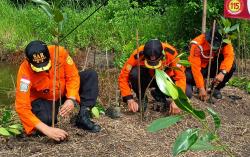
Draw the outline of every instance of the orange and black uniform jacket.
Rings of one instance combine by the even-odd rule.
[[[32,70],[28,61],[24,60],[19,69],[17,79],[16,98],[15,103],[15,107],[18,114],[24,127],[26,133],[31,134],[34,130],[36,125],[41,122],[31,111],[31,102],[36,99],[41,98],[48,100],[53,100],[53,89],[54,67],[54,59],[55,47],[58,52],[58,47],[52,46],[48,46],[52,66],[48,72],[41,72],[37,73]],[[59,90],[61,91],[61,96],[71,97],[75,97],[78,102],[80,101],[79,94],[78,94],[80,83],[80,79],[77,68],[76,68],[75,64],[71,58],[68,53],[63,47],[59,47],[59,56],[57,60],[56,92],[55,96],[57,101],[59,98]],[[59,83],[60,83],[61,90],[59,88]]]
[[[191,48],[190,52],[189,61],[191,64],[191,69],[196,85],[197,88],[203,88],[204,86],[204,79],[201,72],[201,68],[206,68],[209,62],[210,46],[209,42],[205,40],[205,34],[201,34],[192,41],[191,42]],[[231,44],[227,44],[220,49],[215,52],[213,50],[212,55],[212,61],[215,59],[217,59],[217,56],[219,52],[224,56],[224,59],[221,64],[219,68],[219,70],[225,70],[228,72],[229,72],[233,64],[234,60],[234,52],[233,47]]]
[[[176,50],[170,45],[166,43],[162,43],[163,49],[165,52],[165,60],[162,60],[162,65],[164,66],[168,65],[170,67],[177,67],[181,68],[181,72],[180,70],[167,70],[166,72],[169,76],[173,78],[177,86],[179,86],[185,93],[186,83],[186,77],[184,71],[184,67],[178,64],[177,63],[179,59],[175,58],[178,54]],[[138,65],[137,53],[142,54],[142,53],[144,49],[144,44],[137,49],[135,50],[134,51],[124,65],[120,73],[118,81],[119,81],[119,85],[122,97],[125,102],[128,100],[133,98],[129,81],[129,75],[132,68]],[[145,66],[144,61],[144,56],[140,54],[140,66],[144,67]],[[150,74],[154,75],[154,71],[155,70],[151,69]]]

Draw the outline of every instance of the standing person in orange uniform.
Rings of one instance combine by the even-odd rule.
[[[192,97],[193,86],[197,87],[199,91],[199,98],[202,100],[207,100],[208,98],[204,81],[207,78],[209,61],[210,47],[212,36],[212,30],[211,30],[205,34],[201,34],[192,41],[191,42],[191,46],[189,60],[191,64],[191,68],[187,68],[186,70],[187,86],[186,93],[188,97]],[[210,78],[214,78],[214,87],[215,85],[214,93],[211,94],[217,99],[221,99],[222,97],[220,90],[222,89],[232,76],[236,68],[236,65],[234,61],[234,50],[232,44],[222,43],[222,37],[218,31],[218,28],[215,29],[215,31],[212,54],[212,59],[210,73]],[[216,75],[217,65],[219,73]],[[218,63],[217,58],[219,54]]]
[[[43,41],[32,41],[27,46],[25,50],[26,58],[20,66],[18,73],[17,80],[15,107],[25,130],[28,135],[33,133],[37,130],[47,136],[57,141],[63,140],[68,136],[67,132],[61,129],[51,127],[52,123],[53,86],[54,72],[54,54],[56,49],[59,55],[57,61],[57,68],[55,97],[56,101],[55,124],[57,121],[57,116],[58,112],[62,117],[69,115],[73,110],[75,105],[80,104],[80,110],[77,117],[76,124],[77,127],[93,132],[99,132],[101,127],[90,120],[90,109],[95,105],[98,94],[98,80],[96,72],[92,70],[87,70],[79,73],[72,59],[69,55],[66,49],[60,46],[56,47],[55,45],[47,46]],[[60,93],[62,100],[62,105],[59,111],[60,99]]]
[[[137,97],[139,92],[138,85],[138,52],[140,57],[141,89],[142,100],[143,100],[146,88],[152,79],[154,75],[154,69],[163,69],[163,67],[167,65],[171,67],[179,67],[183,71],[170,69],[166,69],[166,73],[175,81],[176,85],[180,87],[184,92],[186,88],[186,80],[185,76],[184,69],[185,68],[178,64],[177,65],[178,59],[174,58],[177,56],[177,52],[174,47],[166,43],[163,43],[156,39],[152,39],[154,40],[149,40],[146,44],[141,46],[133,52],[129,58],[124,65],[120,73],[119,78],[119,85],[122,97],[124,102],[128,103],[128,109],[133,112],[137,112],[139,108],[138,107],[138,103],[133,99],[131,88],[135,92]],[[180,112],[180,110],[173,101],[166,101],[166,96],[161,92],[156,83],[156,80],[154,79],[150,86],[156,89],[151,91],[151,95],[155,98],[156,101],[160,101],[168,104],[169,105],[171,114],[176,114]],[[144,104],[144,108],[147,106]]]

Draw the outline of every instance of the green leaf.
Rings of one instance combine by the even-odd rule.
[[[216,130],[217,129],[221,128],[220,127],[221,121],[218,115],[215,111],[210,108],[207,108],[208,112],[212,115],[214,122]]]
[[[11,135],[6,128],[1,127],[0,130],[0,135],[5,136],[11,136]]]
[[[195,116],[196,117],[200,118],[201,119],[205,119],[206,116],[204,111],[201,111],[194,109],[190,103],[190,102],[188,98],[184,92],[183,92],[181,88],[176,86],[176,87],[178,91],[179,98],[175,100],[174,101],[178,107],[184,111],[188,112]]]
[[[239,29],[239,24],[236,24],[230,28],[230,32],[234,31]]]
[[[12,128],[8,128],[7,130],[14,135],[18,135],[22,133],[17,129]]]
[[[169,82],[169,78],[171,80],[169,76],[163,71],[158,69],[156,69],[156,81],[159,88],[163,93],[169,96],[174,99],[174,100],[178,98],[178,92],[174,84],[170,81]]]
[[[180,134],[177,138],[175,142],[172,150],[173,154],[173,156],[175,156],[181,153],[186,151],[197,141],[198,137],[198,133],[199,129],[190,129],[192,128],[188,129]]]
[[[32,1],[41,5],[44,5],[50,8],[49,2],[48,4],[46,1],[42,0],[32,0]]]
[[[53,10],[54,20],[54,21],[58,23],[64,20],[64,18],[62,12],[58,9],[57,8]]]
[[[21,124],[13,124],[15,125],[10,125],[9,128],[15,129],[22,130],[23,128]]]
[[[93,107],[91,110],[93,116],[97,118],[101,117],[100,116],[99,111],[97,108],[97,107]]]
[[[5,110],[3,111],[2,120],[2,124],[5,125],[9,123],[11,119],[11,110]]]
[[[230,32],[230,27],[225,27],[224,30],[226,34]]]
[[[184,66],[189,67],[191,65],[189,61],[187,60],[180,60],[179,59],[178,64],[180,64]]]
[[[155,132],[160,130],[163,129],[167,128],[173,125],[179,121],[182,120],[183,117],[179,115],[175,115],[177,116],[172,116],[156,119],[158,120],[155,120],[148,126],[147,131],[150,132]]]
[[[40,5],[40,6],[49,17],[52,18],[52,11],[48,6],[44,5]]]
[[[223,39],[223,42],[229,44],[231,44],[231,40],[229,39]]]

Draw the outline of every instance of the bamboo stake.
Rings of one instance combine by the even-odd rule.
[[[138,41],[139,39],[138,30],[136,30],[136,39],[137,53],[137,57],[138,61],[137,65],[138,69],[138,92],[139,96],[138,94],[139,104],[141,116],[141,121],[143,121],[144,113],[143,109],[144,111],[144,109],[142,105],[141,98],[141,80],[140,73],[141,75],[140,66],[140,58],[138,48],[139,50],[139,45]]]
[[[240,62],[240,58],[237,57],[240,57],[241,53],[241,45],[240,38],[241,40],[240,31],[238,34],[238,55],[236,56],[236,60],[238,64],[239,65]],[[237,75],[239,78],[240,74],[240,66],[238,66],[237,67]]]
[[[202,23],[202,33],[205,33],[206,31],[206,22],[207,8],[207,0],[203,0],[203,10]]]
[[[56,68],[57,64],[57,53],[58,55],[57,51],[58,45],[58,41],[56,41],[54,55],[54,71],[53,86],[53,97],[52,112],[52,127],[55,127],[55,119],[54,121],[55,113],[55,107],[56,91],[56,82],[57,70],[57,66]]]
[[[107,77],[110,78],[109,69],[109,63],[108,58],[107,47],[106,50],[106,56],[107,70],[106,68],[107,73]],[[111,102],[110,98],[111,100],[110,96],[111,98],[110,93],[109,91],[108,94],[108,103],[110,106],[110,100]],[[110,79],[108,79],[109,86],[110,88],[111,82],[110,84]]]
[[[206,93],[208,91],[208,87],[210,82],[210,75],[211,67],[212,53],[213,49],[212,51],[213,46],[214,34],[215,30],[216,20],[214,20],[213,25],[212,33],[212,37],[210,47],[209,61],[208,70],[207,78],[206,85]]]
[[[86,52],[87,50],[86,54],[84,66],[82,70],[84,71],[86,69],[88,60],[89,48],[86,48]]]

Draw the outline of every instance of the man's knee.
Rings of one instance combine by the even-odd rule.
[[[89,69],[79,72],[80,78],[83,79],[88,79],[89,78],[94,79],[98,79],[98,76],[96,71],[91,69]]]
[[[32,110],[33,114],[35,114],[37,118],[43,122],[44,123],[50,126],[52,125],[52,107],[51,107],[52,105],[49,101],[41,99],[37,99],[32,102]],[[56,124],[56,119],[55,122]],[[55,114],[57,114],[56,112]]]
[[[185,71],[186,77],[186,81],[188,84],[192,84],[194,81],[192,72],[190,68],[186,69],[186,73]]]

